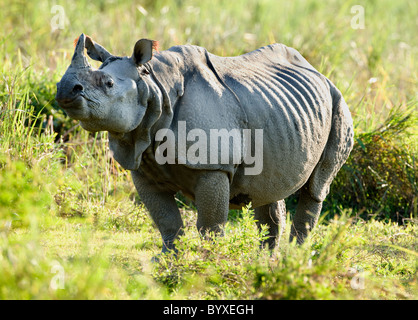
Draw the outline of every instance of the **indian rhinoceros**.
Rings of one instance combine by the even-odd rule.
[[[158,52],[153,40],[141,39],[135,43],[132,56],[114,56],[83,33],[78,39],[70,66],[57,86],[56,100],[71,118],[79,120],[82,127],[90,132],[109,131],[109,148],[116,160],[124,168],[131,171],[133,181],[140,197],[158,228],[163,239],[162,252],[175,249],[173,241],[183,232],[183,222],[174,196],[179,191],[194,201],[198,212],[197,227],[203,236],[210,231],[221,235],[230,208],[239,208],[251,202],[258,226],[268,225],[269,236],[265,244],[273,248],[284,226],[285,206],[284,199],[300,189],[300,197],[292,225],[290,238],[302,243],[317,221],[331,183],[350,153],[353,143],[353,127],[350,112],[339,90],[324,76],[317,71],[294,49],[281,44],[273,44],[236,57],[219,57],[198,46],[182,45]],[[90,58],[102,62],[98,70],[91,67],[84,53],[85,48]],[[215,131],[216,142],[208,147],[208,140]]]

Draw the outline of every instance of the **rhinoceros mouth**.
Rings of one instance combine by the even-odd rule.
[[[74,106],[72,105],[80,104],[76,102],[81,98],[81,96],[77,96],[72,98],[67,99],[63,99],[58,101],[58,105],[63,108],[70,108]]]
[[[83,96],[79,95],[75,97],[70,99],[60,100],[57,104],[66,112],[68,116],[76,120],[84,120],[88,118],[89,114],[87,104]]]
[[[79,94],[74,97],[57,100],[59,106],[65,110],[75,109],[79,109],[84,108],[84,101],[83,103],[84,97],[80,94]]]

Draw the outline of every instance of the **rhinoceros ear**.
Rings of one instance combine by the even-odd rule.
[[[87,35],[85,42],[85,48],[87,49],[87,53],[91,59],[103,62],[112,55],[105,48],[100,45],[96,43],[88,36]]]
[[[153,55],[153,50],[157,50],[158,44],[158,42],[156,41],[146,39],[142,39],[137,41],[134,47],[132,58],[136,65],[140,66],[150,61]]]

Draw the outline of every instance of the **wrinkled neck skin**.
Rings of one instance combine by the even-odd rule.
[[[145,68],[148,70],[153,81],[157,84],[161,91],[165,91],[171,104],[172,109],[176,104],[177,100],[184,94],[184,75],[187,71],[184,62],[184,58],[176,52],[164,51],[156,54],[152,60],[145,64]]]
[[[178,99],[183,95],[184,85],[183,71],[179,68],[178,57],[170,53],[159,53],[149,62],[143,66],[148,71],[149,75],[145,76],[137,83],[139,104],[147,106],[145,114],[141,122],[137,128],[130,132],[126,133],[109,132],[109,146],[116,161],[128,170],[138,170],[141,162],[143,153],[148,149],[147,153],[152,158],[158,145],[154,145],[152,138],[159,129],[165,128],[169,128],[173,118],[173,110]]]

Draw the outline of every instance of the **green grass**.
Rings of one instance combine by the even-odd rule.
[[[416,225],[401,227],[395,224],[375,221],[354,223],[345,217],[320,225],[306,244],[300,247],[287,243],[288,229],[279,249],[272,256],[267,252],[258,248],[260,237],[257,233],[251,211],[244,212],[242,216],[226,226],[225,236],[213,242],[203,241],[194,228],[195,212],[185,211],[188,226],[186,233],[178,242],[178,258],[168,255],[160,258],[160,264],[152,264],[150,259],[160,251],[161,243],[144,209],[125,202],[122,215],[112,204],[107,204],[97,213],[95,206],[91,206],[91,215],[85,217],[51,218],[36,231],[15,231],[2,241],[3,258],[1,264],[3,272],[0,278],[1,287],[0,298],[35,299],[369,299],[417,299],[416,252]],[[57,262],[64,272],[64,287],[53,290],[51,286],[57,274],[52,268]],[[364,289],[356,289],[355,276],[363,278]],[[127,221],[126,215],[135,215],[135,219]],[[362,271],[357,274],[353,269]]]
[[[52,4],[46,1],[0,3],[0,25],[3,31],[0,37],[0,263],[0,299],[418,299],[417,176],[417,95],[418,45],[416,35],[418,5],[416,1],[333,1],[303,0],[290,2],[269,0],[227,1],[143,1],[139,4],[122,0],[72,3],[57,1],[65,10],[65,27],[51,32]],[[271,255],[258,247],[263,235],[257,233],[252,210],[231,211],[224,237],[211,242],[202,240],[195,229],[196,213],[185,199],[179,198],[186,226],[185,235],[178,240],[178,259],[170,255],[161,257],[158,264],[151,263],[151,258],[161,251],[161,242],[159,234],[138,198],[128,172],[124,170],[110,157],[106,133],[88,134],[60,110],[54,100],[56,85],[70,62],[74,40],[82,31],[117,55],[130,54],[136,40],[143,37],[159,40],[161,51],[173,45],[187,43],[201,45],[218,55],[237,55],[273,42],[281,42],[296,48],[320,71],[330,78],[342,91],[353,115],[356,137],[356,143],[351,156],[331,187],[321,222],[303,247],[288,243],[290,218],[294,210],[292,199],[288,200],[289,217],[288,226],[279,246]],[[357,4],[365,7],[365,30],[350,28],[350,7]]]

